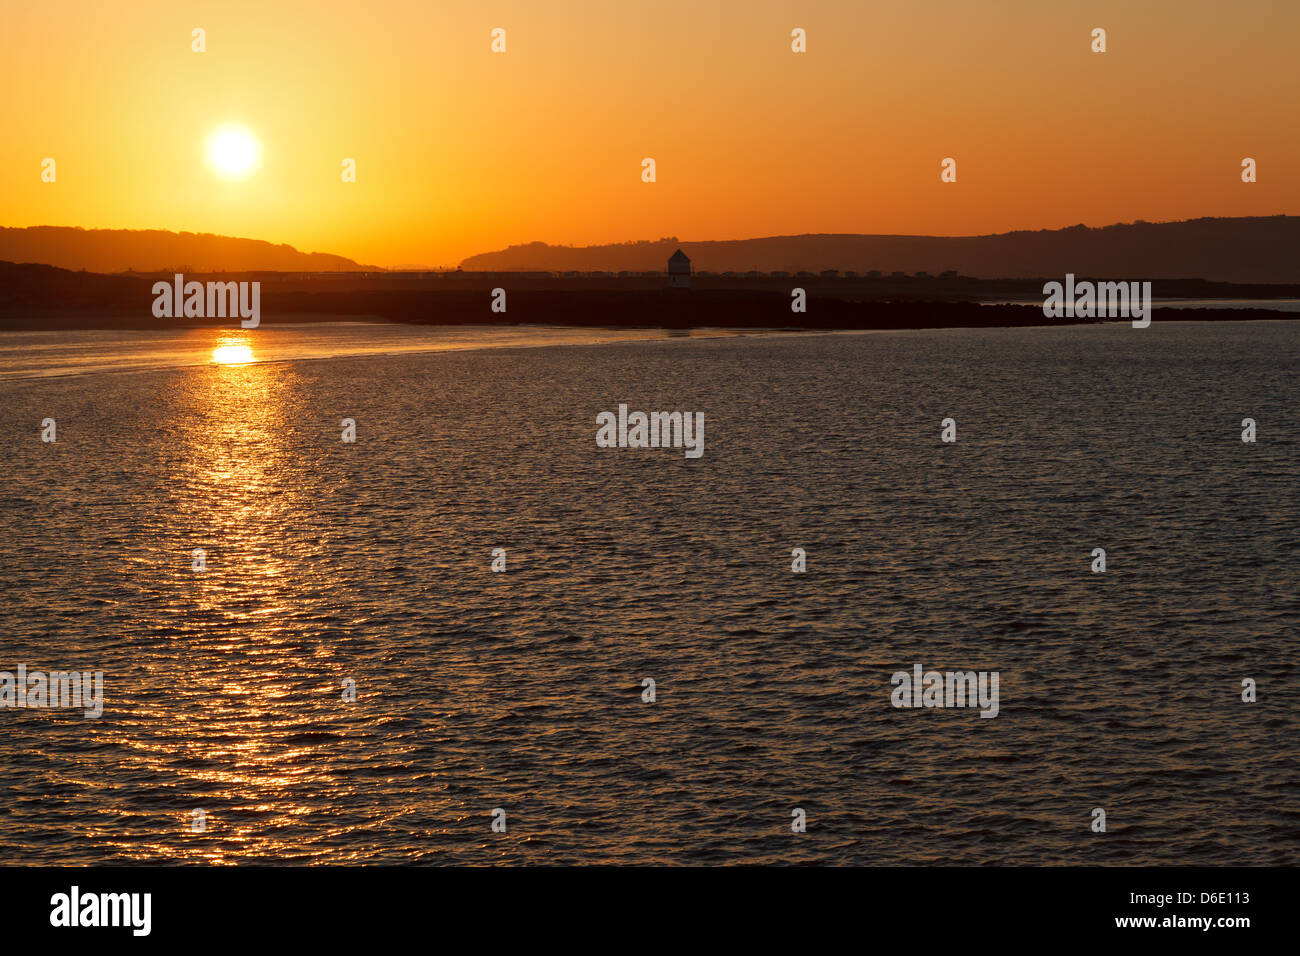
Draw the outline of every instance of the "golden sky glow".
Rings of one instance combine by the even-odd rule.
[[[378,264],[453,265],[466,255],[527,241],[582,244],[671,236],[695,240],[816,232],[965,234],[1149,219],[1300,213],[1300,4],[1293,0],[1072,2],[935,0],[925,3],[574,0],[568,3],[308,2],[6,2],[0,34],[0,224],[173,229],[259,238]],[[260,143],[260,160],[245,179],[221,179],[204,153],[214,129],[242,126]],[[1089,33],[1097,25],[1108,30],[1108,53],[1091,53]],[[940,183],[940,159],[957,158],[958,183]],[[1240,182],[1243,157],[1258,160],[1258,183]],[[808,53],[790,53],[793,27],[807,30]],[[489,50],[494,26],[507,29],[507,53]],[[641,158],[657,160],[657,183],[641,182]],[[40,182],[44,157],[57,160],[57,183]],[[207,53],[190,52],[194,27],[206,29]],[[356,159],[356,184],[341,181],[343,159]]]

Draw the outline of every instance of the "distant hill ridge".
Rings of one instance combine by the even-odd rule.
[[[84,229],[77,227],[38,226],[23,228],[0,227],[0,260],[45,264],[72,270],[85,270],[99,273],[177,271],[206,272],[229,271],[383,271],[378,267],[361,265],[348,258],[325,253],[304,253],[287,244],[273,244],[267,241],[210,234],[156,230]]]
[[[583,247],[554,246],[537,242],[472,256],[461,262],[462,269],[489,271],[640,271],[666,268],[667,258],[679,247],[691,258],[694,271],[824,271],[941,272],[953,269],[962,275],[985,278],[1021,278],[1075,275],[1133,279],[1196,278],[1231,282],[1300,283],[1300,217],[1281,215],[1266,217],[1208,218],[1163,223],[1137,222],[1092,228],[1080,225],[1054,230],[1024,231],[969,237],[825,234],[714,241],[680,241],[675,238]]]

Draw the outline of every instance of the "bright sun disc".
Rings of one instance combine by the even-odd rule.
[[[225,345],[214,349],[212,357],[214,363],[221,364],[246,364],[253,361],[252,349],[246,345]]]
[[[260,148],[257,141],[247,129],[235,126],[225,126],[214,132],[209,139],[207,145],[207,153],[208,161],[219,174],[228,179],[241,179],[246,177],[256,168],[259,158]]]

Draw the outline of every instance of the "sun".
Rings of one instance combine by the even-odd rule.
[[[250,131],[240,126],[226,125],[213,132],[207,142],[207,161],[222,178],[236,180],[247,178],[257,167],[260,159],[260,144]]]

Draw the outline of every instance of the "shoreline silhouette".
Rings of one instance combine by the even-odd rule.
[[[556,275],[533,273],[363,273],[188,273],[185,279],[261,283],[261,314],[270,322],[349,320],[368,315],[379,321],[414,324],[606,327],[830,329],[909,329],[951,327],[1014,327],[1106,321],[1086,318],[1048,320],[1040,304],[1043,280],[991,280],[957,276],[692,276],[691,288],[668,288],[666,275]],[[149,329],[230,325],[231,318],[155,317],[151,310],[154,282],[173,282],[173,273],[110,275],[65,270],[50,266],[0,262],[0,329]],[[1157,296],[1175,299],[1300,299],[1300,285],[1244,285],[1175,279],[1156,282]],[[1179,321],[1286,319],[1296,314],[1264,308],[1179,308]],[[805,289],[806,312],[791,312],[791,289]],[[505,289],[507,312],[492,310],[495,289]]]

